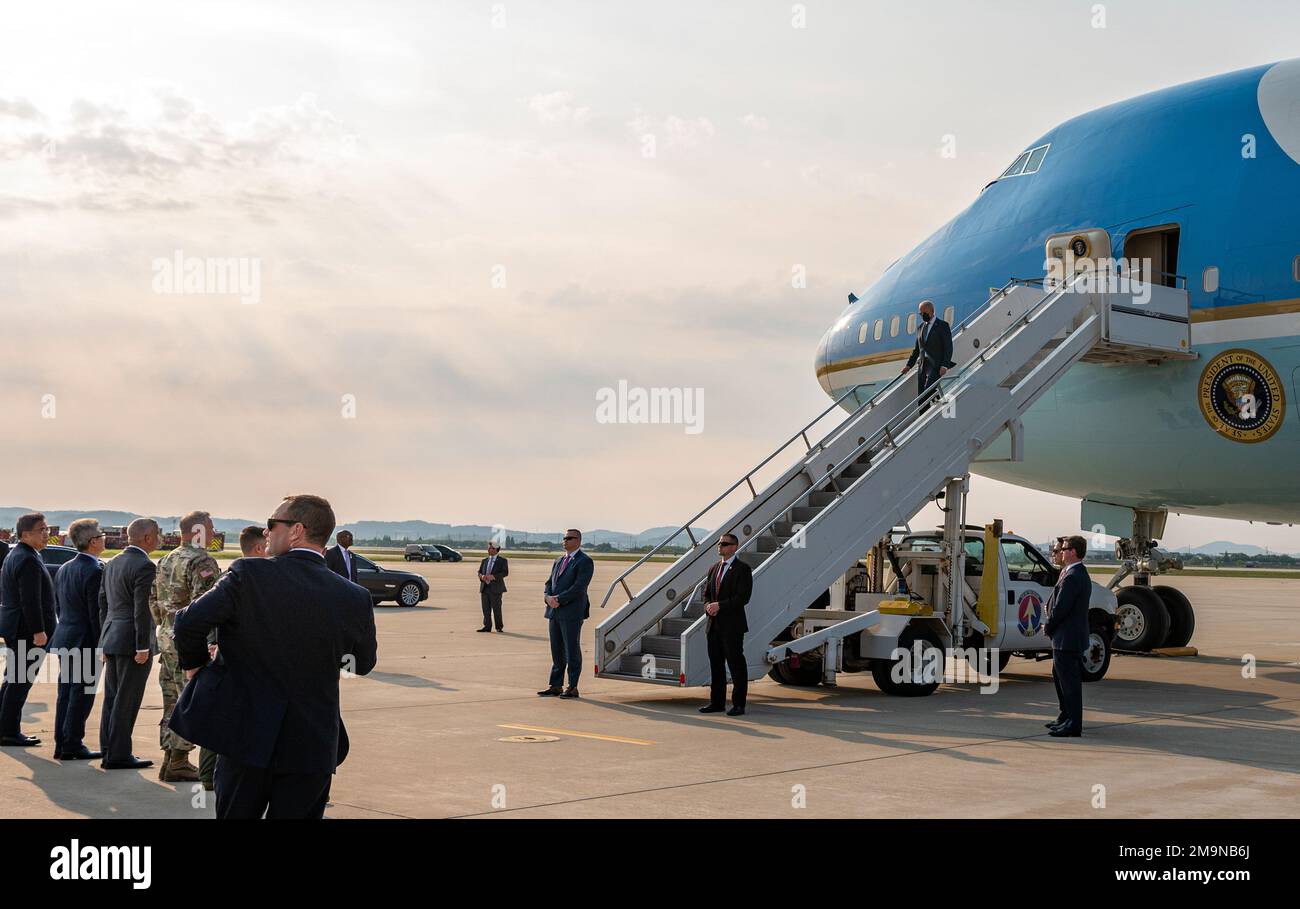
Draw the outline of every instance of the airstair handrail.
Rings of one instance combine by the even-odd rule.
[[[1030,322],[1037,311],[1046,304],[1070,292],[1082,275],[1048,292],[1022,315],[1012,322],[987,346],[947,377],[943,377],[900,409],[899,413],[871,437],[862,441],[851,451],[814,481],[810,489],[815,491],[828,481],[834,490],[834,499],[823,508],[808,523],[814,523],[834,508],[852,488],[865,480],[870,474],[870,470],[853,480],[847,489],[841,489],[835,481],[835,476],[843,469],[854,462],[864,452],[885,441],[894,446],[895,429],[923,418],[924,414],[918,407],[928,398],[934,398],[946,379],[952,382],[965,377],[967,369],[978,362],[983,363],[987,354],[1001,344],[1012,333]],[[749,547],[784,517],[782,512],[737,547],[737,553]],[[791,541],[787,541],[760,563],[760,567],[787,547]],[[806,531],[808,525],[804,525],[800,532]]]
[[[900,373],[865,402],[858,401],[859,406],[851,412],[815,446],[807,439],[807,432],[851,396],[856,396],[860,388],[875,383],[861,383],[853,385],[810,421],[680,527],[651,549],[614,579],[610,584],[599,608],[605,608],[616,587],[622,584],[630,603],[635,596],[625,580],[684,532],[691,541],[691,553],[700,545],[691,530],[691,526],[744,484],[748,484],[754,500],[760,495],[752,483],[753,476],[789,447],[797,439],[802,437],[806,446],[805,456],[816,448],[823,448],[850,421],[864,410],[872,407],[900,381],[906,373]],[[1032,285],[1034,280],[1013,278],[991,294],[981,306],[977,307],[953,328],[954,333],[984,311],[992,302],[1015,285]],[[1041,285],[1042,278],[1036,282]]]

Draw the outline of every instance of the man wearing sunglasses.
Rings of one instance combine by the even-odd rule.
[[[1052,549],[1053,562],[1063,566],[1055,589],[1049,597],[1047,608],[1048,617],[1044,630],[1053,645],[1053,677],[1058,698],[1059,714],[1056,722],[1046,724],[1052,737],[1080,737],[1082,732],[1083,710],[1082,676],[1083,656],[1090,643],[1088,611],[1091,592],[1091,580],[1083,563],[1087,545],[1084,538],[1076,535],[1057,539]]]
[[[548,688],[538,692],[541,697],[557,696],[566,699],[579,697],[578,686],[581,669],[580,639],[582,623],[589,615],[588,587],[594,574],[594,563],[581,549],[582,532],[569,528],[562,539],[566,554],[556,560],[544,588],[545,615],[549,620],[549,633],[553,663]],[[568,688],[561,688],[567,668]]]
[[[88,760],[102,757],[101,752],[89,750],[84,744],[85,724],[94,703],[99,664],[95,651],[101,635],[98,596],[103,576],[103,565],[99,558],[105,548],[105,535],[95,518],[83,518],[72,521],[68,529],[69,540],[79,552],[75,558],[59,567],[54,580],[59,622],[50,643],[50,649],[59,653],[61,666],[57,688],[54,732],[56,760]]]
[[[745,608],[752,595],[752,571],[747,563],[737,558],[738,539],[734,534],[726,533],[721,536],[718,545],[719,560],[709,571],[705,589],[705,611],[708,616],[707,641],[711,672],[711,702],[700,709],[701,713],[723,712],[726,702],[726,676],[729,669],[732,679],[732,708],[726,712],[728,716],[739,716],[745,713],[747,693],[748,671],[743,649],[743,639],[748,630]]]
[[[234,562],[213,588],[175,616],[174,639],[179,661],[190,681],[172,715],[171,726],[181,736],[218,753],[214,779],[217,818],[322,818],[328,798],[332,775],[347,753],[347,739],[339,710],[340,668],[350,675],[367,675],[377,663],[376,634],[369,592],[328,569],[323,553],[336,524],[329,501],[314,495],[287,496],[266,524],[267,559],[245,558]],[[209,662],[209,631],[219,629],[219,661]]]
[[[23,734],[20,728],[22,713],[34,679],[44,659],[50,635],[56,630],[56,613],[53,583],[40,554],[49,540],[49,530],[44,514],[30,513],[18,517],[15,527],[19,540],[0,569],[0,638],[9,650],[4,681],[0,686],[0,746],[32,747],[40,743],[40,738]]]

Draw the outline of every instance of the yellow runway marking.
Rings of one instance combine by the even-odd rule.
[[[521,730],[542,733],[546,733],[638,745],[655,745],[654,741],[567,730],[520,724],[499,724],[499,728]]]

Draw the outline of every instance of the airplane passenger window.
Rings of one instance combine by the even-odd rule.
[[[1219,269],[1216,265],[1205,268],[1203,275],[1203,288],[1204,292],[1213,294],[1218,292],[1219,286]]]
[[[900,322],[900,317],[896,315],[892,317],[890,324],[890,329],[889,333],[891,338],[897,336],[899,332]]]
[[[915,313],[911,313],[908,317],[907,326],[907,331],[909,335],[913,335],[916,333],[917,325],[917,316]],[[1297,261],[1300,261],[1299,257]]]
[[[1300,256],[1297,256],[1293,261],[1293,276],[1297,282],[1300,282]]]
[[[864,321],[860,327],[858,338],[860,344],[865,343],[869,327],[869,323]]]
[[[884,324],[882,318],[875,321],[874,332],[874,339],[878,341],[882,338],[883,332],[883,326]]]
[[[949,306],[944,309],[943,318],[945,322],[952,326],[955,313],[955,309],[953,306]]]

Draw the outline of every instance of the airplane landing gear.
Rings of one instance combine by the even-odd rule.
[[[1184,647],[1190,641],[1195,627],[1194,612],[1189,600],[1181,591],[1166,585],[1151,586],[1151,576],[1183,567],[1181,559],[1157,548],[1158,541],[1151,538],[1163,533],[1167,512],[1161,510],[1133,509],[1132,536],[1120,538],[1116,544],[1116,555],[1122,566],[1107,586],[1116,592],[1118,604],[1115,644],[1124,650],[1147,651],[1162,647]],[[1132,574],[1132,586],[1118,589],[1121,582]]]

